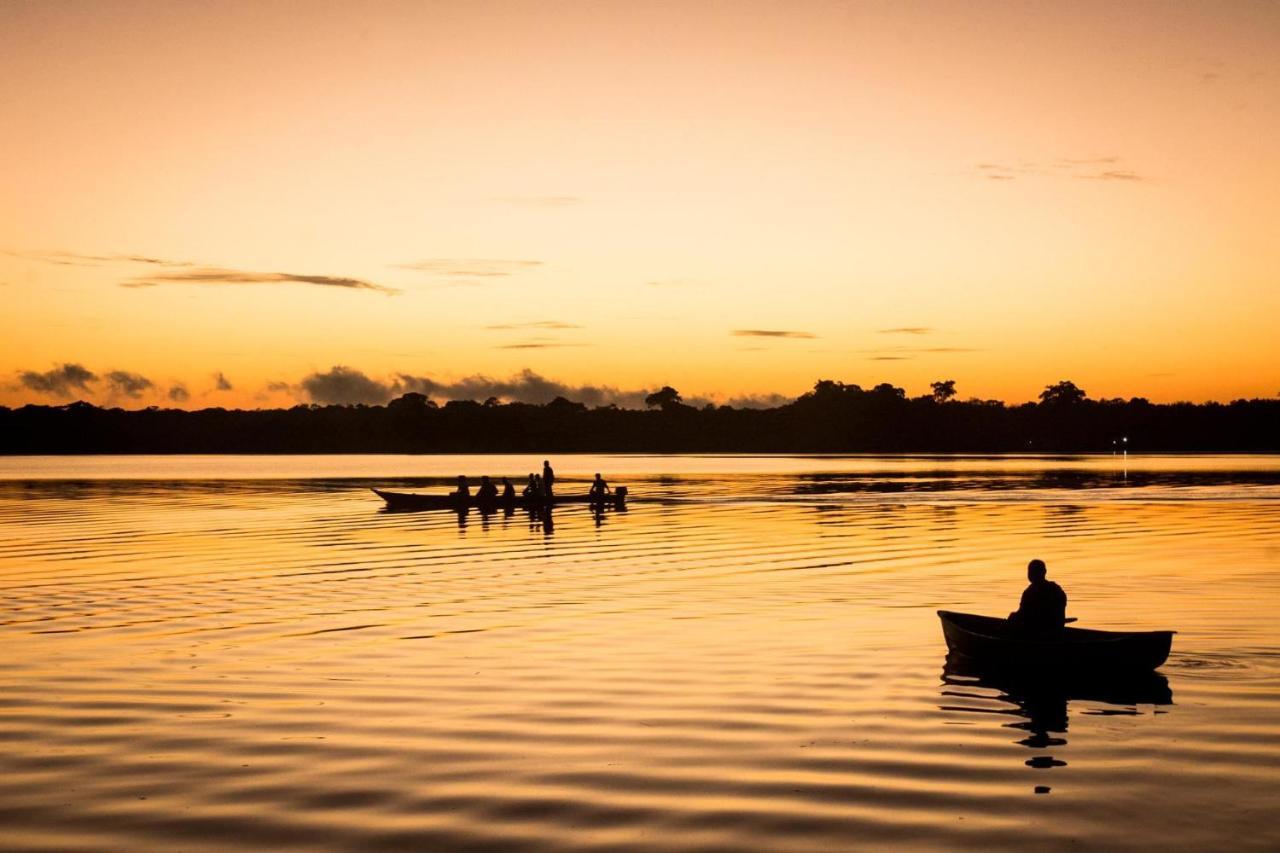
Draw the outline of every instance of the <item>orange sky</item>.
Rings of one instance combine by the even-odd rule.
[[[389,393],[402,373],[450,386],[477,373],[505,381],[525,368],[568,386],[675,387],[716,399],[804,391],[818,378],[899,384],[918,395],[932,379],[955,378],[961,395],[1029,400],[1047,383],[1070,377],[1096,397],[1142,395],[1158,400],[1275,396],[1280,388],[1280,351],[1273,328],[1280,313],[1280,3],[976,3],[530,3],[16,2],[0,7],[0,405],[84,398],[136,407],[187,395],[182,405],[270,406],[342,391],[330,368],[343,364]]]

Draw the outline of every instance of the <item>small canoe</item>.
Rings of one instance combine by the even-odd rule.
[[[373,492],[385,501],[388,509],[396,511],[425,510],[446,510],[459,511],[475,508],[485,511],[494,511],[512,508],[542,509],[549,505],[554,507],[567,504],[589,504],[603,508],[622,508],[625,504],[627,493],[626,487],[620,487],[602,499],[588,494],[575,494],[555,495],[549,504],[545,498],[539,497],[535,499],[517,495],[512,501],[505,501],[500,497],[492,501],[480,501],[473,495],[466,499],[460,499],[453,495],[436,495],[389,491],[373,488]]]
[[[1052,636],[1027,636],[1014,629],[1006,619],[938,610],[948,649],[953,653],[990,666],[1059,671],[1150,671],[1162,665],[1168,658],[1174,631],[1120,632],[1066,627]]]

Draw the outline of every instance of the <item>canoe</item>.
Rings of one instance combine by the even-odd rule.
[[[1167,661],[1174,631],[1116,632],[1067,627],[1050,637],[1021,635],[1005,619],[938,610],[948,649],[953,653],[987,665],[1017,669],[1064,671],[1118,671],[1139,672],[1153,670]]]
[[[512,501],[505,501],[500,497],[492,501],[479,501],[474,494],[466,499],[460,499],[453,495],[436,495],[389,491],[373,488],[373,492],[385,501],[388,509],[396,511],[423,510],[446,510],[459,511],[475,508],[485,511],[492,511],[518,508],[539,509],[570,504],[589,504],[602,508],[622,508],[625,504],[627,493],[626,487],[620,487],[602,499],[588,494],[575,494],[555,495],[549,505],[544,497],[528,498],[518,495]]]

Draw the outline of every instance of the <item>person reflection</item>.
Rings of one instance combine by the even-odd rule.
[[[961,700],[939,706],[945,711],[1016,717],[1001,724],[1022,734],[1014,742],[1036,753],[1027,757],[1023,763],[1034,769],[1047,769],[1067,765],[1062,749],[1068,744],[1069,709],[1071,701],[1084,701],[1114,706],[1105,710],[1084,712],[1112,715],[1139,715],[1139,705],[1172,705],[1173,697],[1167,679],[1159,673],[1144,673],[1126,677],[1075,675],[1038,675],[979,669],[967,659],[948,656],[943,671],[941,693],[950,700]],[[1037,786],[1037,793],[1047,793],[1049,787]]]

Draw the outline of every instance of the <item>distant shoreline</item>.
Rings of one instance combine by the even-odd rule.
[[[1280,452],[1280,399],[1239,400],[1225,404],[1154,404],[1142,399],[1089,400],[1080,392],[1069,397],[1042,395],[1042,402],[1010,406],[998,401],[907,398],[900,389],[885,385],[871,390],[823,381],[792,403],[769,409],[695,408],[670,398],[649,411],[587,406],[560,398],[546,404],[453,401],[439,407],[421,394],[407,394],[383,406],[303,406],[270,410],[106,409],[82,402],[61,406],[0,407],[0,455],[259,455],[497,453],[747,453],[751,454],[1002,453],[1225,453]]]

